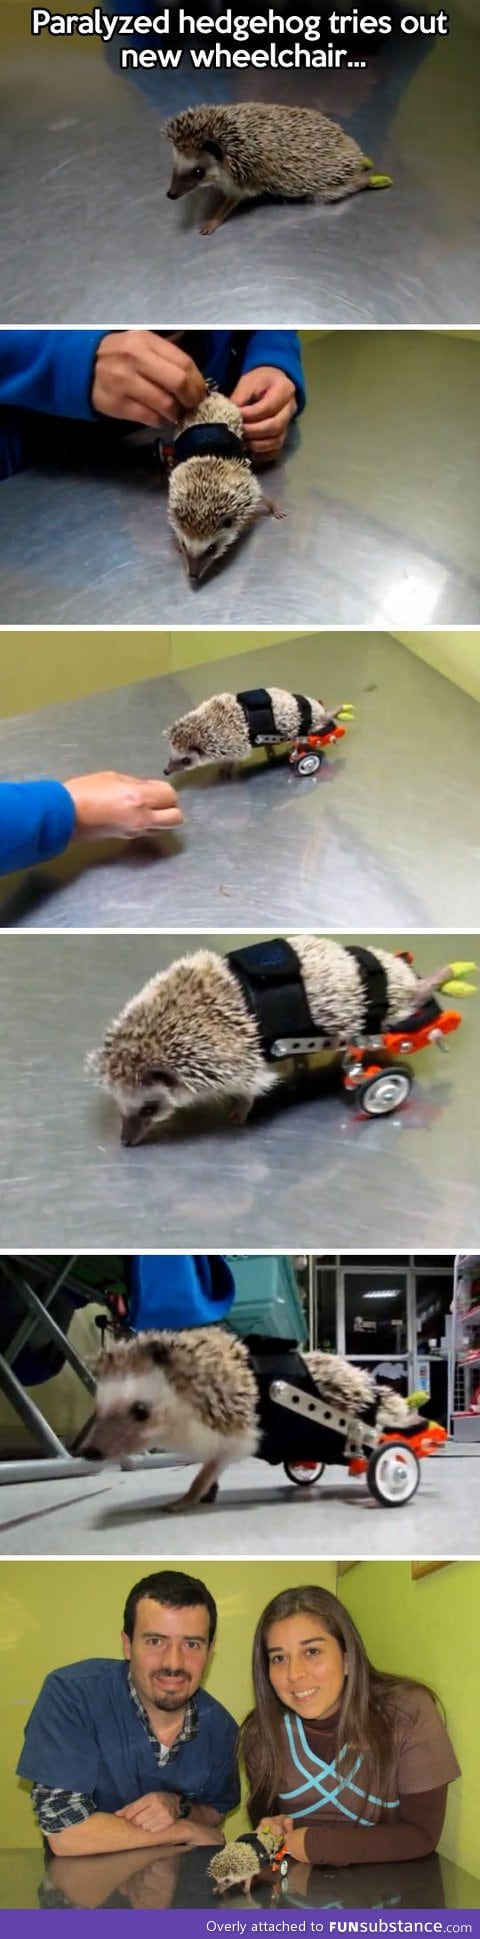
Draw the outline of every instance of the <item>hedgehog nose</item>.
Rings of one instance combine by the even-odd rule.
[[[198,584],[202,575],[203,567],[202,554],[197,555],[187,555],[187,564],[188,576],[190,580],[194,585]]]
[[[141,1114],[137,1113],[132,1113],[122,1119],[121,1124],[121,1144],[125,1147],[131,1147],[140,1142],[144,1128]]]

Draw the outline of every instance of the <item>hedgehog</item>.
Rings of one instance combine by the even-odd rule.
[[[263,493],[247,453],[242,415],[238,406],[218,391],[210,390],[196,411],[185,416],[175,435],[173,464],[168,487],[168,519],[183,557],[190,580],[194,587],[260,516],[267,515],[282,519],[284,512]],[[225,455],[216,454],[214,449],[203,454],[181,457],[181,453],[186,444],[185,434],[203,426],[212,428],[212,442],[215,446],[215,427],[221,432],[217,444],[226,446]],[[178,445],[178,460],[174,454]]]
[[[288,743],[301,737],[303,731],[320,733],[340,710],[327,710],[320,700],[296,695],[275,687],[240,694],[222,693],[214,695],[172,725],[169,730],[169,759],[164,773],[169,774],[208,763],[225,761],[229,763],[243,762],[249,758],[255,745],[255,717],[252,708],[258,695],[263,694],[272,716],[272,740]],[[305,709],[305,699],[311,717],[308,729],[301,728]]]
[[[182,112],[168,121],[164,130],[174,149],[173,175],[166,195],[173,200],[201,186],[218,188],[224,197],[215,214],[201,225],[200,234],[211,236],[241,202],[267,194],[273,197],[303,199],[317,196],[324,202],[336,201],[365,189],[391,186],[391,177],[373,173],[373,165],[338,124],[316,110],[252,102],[227,106],[201,105]]]
[[[224,957],[202,947],[175,960],[169,967],[153,976],[107,1028],[102,1045],[87,1057],[87,1068],[115,1102],[120,1112],[122,1144],[129,1146],[140,1143],[152,1128],[184,1106],[228,1098],[232,1123],[244,1124],[255,1101],[278,1083],[282,1069],[267,1060],[258,1018],[246,995],[238,964],[243,952]],[[247,954],[291,951],[319,1040],[309,1048],[341,1051],[368,1038],[368,991],[356,954],[335,939],[303,934],[281,941],[272,939]],[[420,979],[407,959],[379,948],[369,953],[386,978],[386,1008],[382,1028],[396,1027],[448,981],[451,965]]]
[[[277,1837],[271,1832],[265,1830],[250,1837],[249,1835],[224,1846],[221,1850],[215,1853],[207,1868],[207,1875],[213,1880],[218,1895],[235,1887],[242,1887],[245,1894],[249,1894],[253,1880],[262,1868],[270,1866],[278,1843]]]
[[[79,1451],[89,1459],[113,1460],[159,1448],[166,1454],[200,1462],[200,1468],[186,1494],[167,1506],[167,1512],[192,1508],[212,1497],[220,1476],[230,1464],[255,1455],[261,1450],[262,1428],[260,1391],[247,1343],[222,1326],[210,1326],[177,1331],[150,1331],[117,1341],[101,1352],[93,1368],[96,1378],[96,1411]],[[335,1355],[298,1350],[322,1398],[328,1404],[346,1407],[356,1417],[375,1407],[376,1426],[384,1430],[416,1421],[407,1400],[364,1370]]]

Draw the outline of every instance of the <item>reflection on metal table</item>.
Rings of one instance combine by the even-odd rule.
[[[242,1893],[234,1890],[219,1900],[207,1875],[212,1851],[208,1846],[181,1852],[177,1847],[158,1847],[146,1852],[141,1850],[76,1859],[55,1857],[44,1860],[40,1850],[4,1851],[0,1858],[0,1905],[5,1909],[142,1909],[151,1910],[216,1908],[221,1919],[228,1920],[232,1911],[249,1905],[261,1914],[273,1906],[269,1883],[259,1885],[248,1902]],[[417,1861],[335,1869],[291,1863],[281,1898],[275,1901],[279,1915],[289,1909],[390,1908],[394,1917],[400,1908],[466,1908],[478,1906],[478,1880],[447,1859],[436,1854]]]
[[[244,1129],[234,1129],[221,1108],[185,1110],[146,1143],[127,1150],[120,1143],[118,1112],[85,1075],[85,1054],[99,1043],[110,1020],[154,973],[169,965],[185,948],[185,938],[172,935],[22,936],[4,937],[0,949],[0,998],[4,1023],[0,1047],[0,1194],[2,1201],[2,1242],[7,1249],[60,1247],[72,1252],[97,1246],[114,1252],[163,1248],[228,1251],[254,1247],[299,1251],[339,1245],[370,1248],[403,1246],[407,1210],[411,1246],[472,1251],[478,1237],[478,1158],[480,1103],[475,1074],[480,1042],[480,1002],[472,998],[447,1060],[430,1048],[415,1057],[414,1087],[406,1109],[391,1117],[364,1121],[343,1094],[334,1059],[261,1101]],[[439,937],[376,933],[366,939],[390,950],[411,948],[424,974],[439,965]],[[477,938],[442,935],[442,960],[474,960]],[[240,945],[238,935],[202,935],[202,944],[223,953]]]
[[[31,928],[202,928],[233,919],[246,928],[259,922],[276,929],[377,923],[425,927],[467,925],[476,899],[480,826],[478,775],[478,705],[427,667],[390,636],[365,634],[315,634],[125,687],[0,723],[0,773],[11,778],[52,774],[62,779],[111,767],[140,774],[161,773],[167,755],[163,732],[179,717],[214,692],[243,690],[265,684],[321,696],[327,704],[347,696],[356,706],[356,719],[341,748],[329,750],[318,774],[303,780],[278,756],[270,767],[262,750],[225,782],[214,765],[176,778],[185,821],[180,829],[147,842],[75,844],[54,863],[4,880],[0,887],[0,924]],[[43,652],[43,640],[32,638],[32,651]]]
[[[480,24],[476,0],[450,0],[448,38],[419,34],[384,40],[365,71],[210,70],[206,76],[194,71],[186,55],[178,72],[120,72],[119,40],[104,48],[96,40],[30,39],[29,11],[14,2],[4,10],[2,169],[5,205],[1,306],[2,322],[90,322],[98,316],[134,323],[163,311],[174,324],[247,322],[308,324],[415,323],[477,324],[480,311],[478,240],[478,95]],[[167,116],[206,97],[213,104],[251,98],[318,108],[340,120],[381,170],[393,175],[393,188],[384,194],[362,194],[338,205],[264,203],[233,218],[209,241],[197,233],[207,205],[204,193],[175,206],[164,199],[170,171],[169,151],[159,132]]]
[[[480,624],[480,578],[477,524],[480,433],[480,343],[446,334],[343,331],[309,343],[305,354],[308,406],[273,474],[275,497],[287,514],[284,522],[263,518],[216,570],[193,592],[168,527],[164,489],[155,490],[139,463],[122,455],[115,466],[26,470],[1,484],[0,623],[7,625],[239,625],[365,625],[383,627]]]

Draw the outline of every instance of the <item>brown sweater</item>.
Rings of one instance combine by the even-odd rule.
[[[362,1788],[362,1758],[344,1779],[341,1752],[335,1757],[338,1715],[303,1725],[291,1712],[285,1715],[285,1760],[278,1810],[293,1817],[294,1827],[305,1830],[305,1852],[310,1863],[338,1866],[409,1860],[428,1855],[436,1848],[444,1821],[448,1784],[459,1775],[459,1767],[446,1731],[432,1698],[425,1691],[400,1685],[392,1699],[392,1764],[390,1778],[380,1798]]]

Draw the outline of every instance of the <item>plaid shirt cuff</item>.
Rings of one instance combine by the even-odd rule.
[[[47,1836],[73,1826],[93,1815],[96,1809],[92,1799],[88,1795],[74,1791],[70,1792],[59,1788],[49,1788],[35,1783],[32,1788],[32,1802],[34,1811],[41,1830]]]

